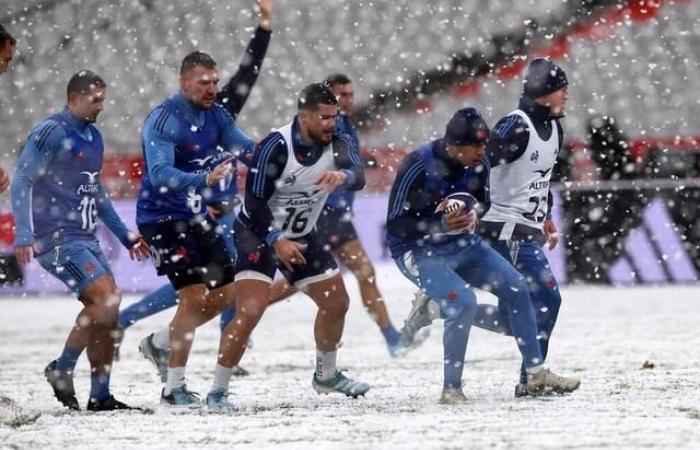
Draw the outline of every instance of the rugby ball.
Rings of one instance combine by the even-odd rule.
[[[448,214],[460,210],[462,214],[474,214],[476,217],[476,210],[478,203],[477,198],[466,192],[455,192],[445,197],[437,207],[435,212],[438,213]],[[471,233],[475,230],[477,221],[476,218],[468,229],[447,232],[446,234],[452,234]]]

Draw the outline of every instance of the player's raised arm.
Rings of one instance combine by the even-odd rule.
[[[20,264],[28,264],[31,259],[31,247],[34,242],[32,228],[31,208],[32,188],[37,178],[43,174],[65,136],[63,129],[55,121],[44,121],[33,129],[28,138],[17,164],[14,178],[11,184],[11,199],[12,209],[16,224],[15,250]]]
[[[253,37],[249,43],[237,71],[217,95],[217,102],[221,103],[235,119],[236,119],[246,102],[253,87],[256,82],[271,39],[272,7],[272,0],[258,0],[257,2],[261,17],[260,25],[256,29]]]

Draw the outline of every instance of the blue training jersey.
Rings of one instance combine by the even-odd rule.
[[[326,202],[326,207],[342,211],[352,211],[356,191],[350,190],[340,187],[330,194]],[[336,120],[336,135],[345,136],[349,137],[352,149],[359,157],[359,141],[356,129],[347,116],[339,114]]]
[[[239,130],[230,114],[220,105],[216,103],[209,109],[198,109],[180,94],[176,94],[153,110],[146,118],[142,133],[142,150],[144,155],[145,167],[137,207],[137,224],[152,223],[168,220],[185,220],[206,212],[206,205],[229,200],[236,192],[235,174],[236,158],[247,152],[253,152],[255,142]],[[206,177],[215,167],[226,160],[230,160],[235,170],[217,185],[206,187]]]
[[[126,227],[116,214],[101,184],[100,179],[104,149],[102,138],[97,128],[73,115],[66,107],[60,112],[51,116],[37,125],[30,133],[18,163],[11,190],[13,211],[16,221],[16,246],[34,245],[34,250],[39,255],[72,240],[90,240],[95,238],[96,218],[100,217],[126,247],[130,247],[130,236]]]
[[[489,182],[490,165],[487,158],[482,156],[480,164],[474,167],[463,167],[448,155],[443,140],[439,139],[422,146],[403,158],[391,191],[387,215],[387,230],[386,239],[393,258],[420,246],[457,241],[460,236],[446,234],[447,229],[442,221],[442,214],[435,211],[440,202],[448,195],[457,192],[469,192],[482,204],[482,214],[490,207]]]

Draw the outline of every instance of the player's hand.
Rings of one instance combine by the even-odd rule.
[[[32,246],[21,246],[15,248],[15,255],[20,265],[24,266],[30,263],[32,258],[33,253]]]
[[[132,260],[141,261],[148,259],[150,256],[150,252],[148,243],[141,237],[139,235],[137,243],[133,244],[129,250],[129,255]]]
[[[302,253],[302,251],[306,249],[307,245],[294,241],[286,239],[279,239],[273,244],[273,248],[279,259],[282,263],[290,272],[294,272],[293,265],[305,265],[306,261]]]
[[[212,206],[207,206],[207,210],[210,217],[215,220],[221,215],[221,211],[216,208],[210,207]]]
[[[472,210],[465,215],[462,207],[443,216],[443,220],[449,230],[453,231],[466,232],[476,222],[477,218],[476,212]]]
[[[347,178],[347,173],[340,171],[325,171],[314,184],[318,186],[330,193],[334,191],[337,187],[342,185],[346,182]]]
[[[8,187],[10,183],[10,178],[6,171],[0,167],[0,193],[4,192]]]
[[[207,176],[206,180],[206,184],[210,187],[216,185],[220,181],[228,174],[233,170],[233,164],[230,159],[221,163],[214,168]]]
[[[553,220],[547,219],[544,223],[543,231],[544,231],[548,246],[548,249],[551,250],[556,247],[559,241],[559,237],[558,233],[557,228]]]
[[[256,0],[257,6],[259,10],[261,17],[260,23],[260,27],[266,30],[271,30],[272,16],[273,4],[272,0]]]

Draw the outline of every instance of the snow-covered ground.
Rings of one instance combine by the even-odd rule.
[[[243,365],[253,373],[249,377],[233,380],[233,399],[242,409],[231,415],[175,411],[158,405],[160,386],[152,367],[137,353],[138,340],[152,330],[167,323],[168,312],[136,324],[126,335],[121,361],[114,368],[113,389],[118,399],[156,409],[154,414],[126,413],[103,414],[69,413],[55,401],[43,377],[43,366],[58,354],[79,304],[68,298],[0,299],[0,394],[13,399],[22,411],[19,421],[5,407],[0,430],[0,448],[231,448],[361,448],[638,448],[642,447],[697,448],[700,434],[700,287],[634,288],[567,288],[548,363],[557,371],[582,377],[581,389],[571,396],[515,400],[512,395],[520,360],[512,339],[473,329],[464,380],[469,405],[452,408],[436,404],[441,390],[441,324],[433,324],[432,335],[424,346],[400,360],[390,360],[378,329],[363,310],[353,280],[347,279],[352,299],[339,364],[353,376],[366,380],[374,387],[365,398],[354,400],[331,396],[317,396],[310,387],[314,353],[312,328],[315,306],[300,296],[269,309],[254,335],[254,348],[244,356]],[[217,325],[210,323],[198,332],[189,366],[189,387],[205,394],[212,379],[218,335]],[[379,280],[394,322],[400,324],[408,311],[413,289],[392,266],[379,267]],[[81,358],[76,383],[82,405],[87,401],[88,365]],[[641,369],[646,360],[654,362],[655,368]]]

